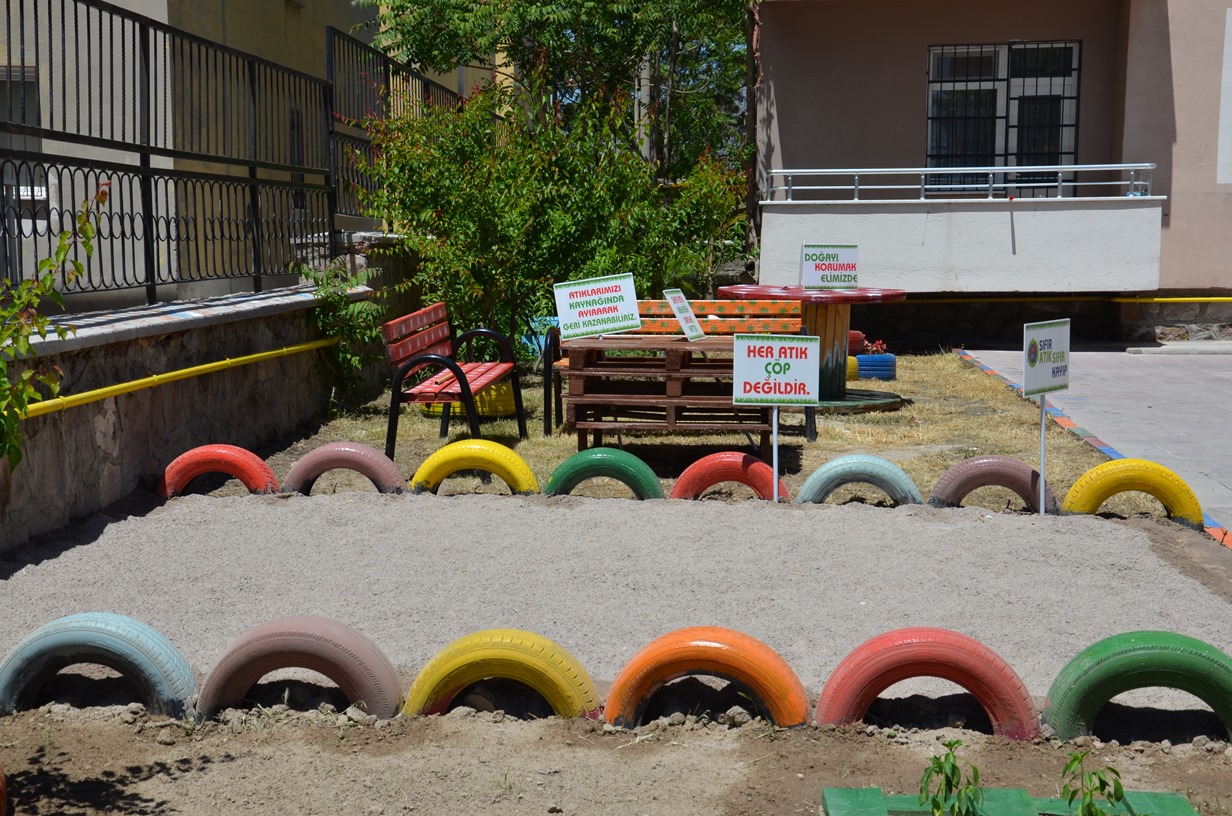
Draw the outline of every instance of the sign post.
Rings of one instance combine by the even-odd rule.
[[[601,277],[554,284],[554,292],[562,340],[569,340],[636,329],[641,327],[633,276],[628,274]]]
[[[1024,397],[1039,395],[1040,409],[1040,455],[1039,514],[1044,515],[1046,511],[1045,496],[1045,471],[1046,394],[1053,391],[1068,389],[1070,346],[1070,318],[1061,320],[1024,324],[1024,340],[1023,393]]]
[[[819,399],[820,362],[820,337],[795,335],[737,334],[733,336],[733,405],[772,406],[772,431],[773,437],[772,460],[774,502],[778,503],[779,483],[778,416],[780,405],[817,406]]]
[[[801,285],[807,289],[859,289],[858,276],[858,245],[815,244],[803,243],[801,253]]]

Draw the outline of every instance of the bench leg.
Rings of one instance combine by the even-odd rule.
[[[760,434],[760,455],[763,461],[767,463],[772,462],[773,458],[772,440],[770,431],[762,431]]]
[[[441,414],[439,434],[440,439],[447,438],[449,429],[449,423],[452,403],[441,403]]]
[[[817,437],[817,423],[816,418],[817,412],[815,407],[805,407],[805,431],[806,441],[811,442],[815,442]]]
[[[401,401],[399,391],[394,389],[392,396],[387,427],[385,450],[386,457],[393,460],[397,434]]]
[[[479,425],[477,408],[475,404],[474,397],[466,383],[461,383],[461,391],[462,401],[467,414],[468,422],[472,439],[482,439]]]
[[[526,419],[523,403],[523,398],[518,374],[515,366],[511,374],[511,383],[520,438],[524,440],[528,439],[528,435]]]

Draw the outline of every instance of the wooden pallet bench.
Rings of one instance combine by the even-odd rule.
[[[507,379],[511,383],[520,436],[527,439],[526,422],[517,370],[511,344],[505,336],[491,329],[479,328],[466,331],[455,339],[445,304],[439,302],[383,324],[382,330],[391,377],[391,400],[385,450],[387,456],[393,459],[400,407],[405,404],[441,404],[440,437],[447,437],[451,403],[461,402],[466,411],[472,438],[481,438],[474,395]],[[463,362],[458,356],[472,341],[486,337],[496,342],[500,350],[499,361]]]
[[[799,301],[792,300],[741,301],[731,300],[697,300],[690,303],[707,337],[691,343],[685,339],[667,300],[638,301],[642,325],[639,330],[566,342],[559,347],[561,359],[554,367],[554,376],[545,380],[545,415],[549,398],[555,403],[557,417],[562,417],[562,380],[567,380],[567,408],[563,413],[569,431],[578,433],[578,450],[603,444],[603,434],[627,431],[693,433],[746,432],[759,434],[763,455],[769,455],[770,429],[769,408],[731,405],[731,393],[733,377],[732,335],[739,333],[798,334],[801,329]]]

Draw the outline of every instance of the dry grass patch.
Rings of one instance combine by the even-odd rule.
[[[815,468],[838,456],[856,453],[880,456],[902,467],[926,497],[943,472],[966,458],[988,454],[1007,455],[1039,467],[1039,410],[1037,404],[1020,398],[1000,381],[968,365],[952,353],[898,357],[898,380],[891,382],[861,381],[852,385],[865,389],[894,391],[911,401],[898,411],[819,416],[817,442],[805,442],[802,412],[784,412],[780,421],[780,469],[794,496]],[[533,470],[542,489],[557,466],[576,451],[576,436],[560,428],[545,438],[542,431],[542,379],[525,376],[523,385],[531,439],[519,440],[513,418],[482,422],[483,437],[514,448]],[[621,446],[645,460],[663,481],[667,492],[684,468],[706,454],[724,450],[742,450],[757,454],[756,439],[743,434],[696,435],[642,434],[605,439],[608,445]],[[267,457],[276,474],[283,478],[292,463],[309,450],[330,441],[348,440],[383,449],[389,392],[369,404],[322,424],[312,436],[300,439]],[[409,479],[426,458],[444,444],[468,437],[465,420],[455,415],[448,440],[438,438],[439,419],[422,415],[418,409],[403,408],[394,460]],[[1047,480],[1060,500],[1081,475],[1108,457],[1050,421],[1047,427]],[[1111,498],[1101,510],[1119,515],[1163,514],[1161,504],[1146,494],[1128,493]],[[964,502],[997,511],[1025,509],[1022,501],[1006,489],[982,488]],[[503,482],[463,474],[446,479],[440,493],[508,492]],[[313,492],[374,489],[350,472],[335,471],[320,478]],[[573,493],[592,497],[632,497],[627,487],[611,479],[595,479],[582,483]],[[847,485],[828,500],[888,503],[888,497],[870,485]],[[716,489],[712,498],[738,501],[753,495],[743,487],[727,485]]]

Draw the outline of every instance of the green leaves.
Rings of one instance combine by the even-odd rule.
[[[952,740],[942,743],[947,750],[942,757],[932,757],[920,781],[920,803],[929,805],[932,816],[980,816],[984,796],[978,768],[971,764],[969,777],[964,781],[956,756],[957,748],[962,745],[961,740]]]
[[[626,108],[598,99],[578,103],[568,121],[557,113],[542,119],[534,114],[533,101],[541,98],[540,85],[519,90],[492,85],[469,99],[458,111],[434,107],[422,118],[405,117],[368,122],[377,158],[364,169],[376,183],[365,205],[374,217],[382,218],[419,258],[418,272],[404,285],[418,287],[427,299],[444,299],[458,324],[514,328],[514,318],[552,312],[551,283],[618,272],[633,273],[640,291],[652,297],[668,285],[695,292],[704,287],[704,276],[719,260],[734,255],[741,243],[728,240],[743,220],[738,208],[744,179],[708,158],[670,189],[661,186],[633,140],[622,129]]]
[[[66,285],[85,271],[82,262],[70,253],[79,245],[88,257],[93,254],[93,239],[96,235],[95,219],[109,197],[110,181],[103,181],[93,198],[83,202],[74,220],[74,230],[61,232],[53,256],[39,261],[35,277],[16,283],[0,282],[0,417],[0,453],[8,462],[11,471],[21,462],[25,438],[20,424],[30,404],[58,394],[63,372],[57,364],[37,363],[31,337],[45,339],[50,331],[63,340],[73,329],[55,324],[37,310],[44,299],[63,307],[63,298],[57,286],[57,278],[62,277]]]
[[[1076,816],[1107,816],[1117,810],[1117,806],[1124,802],[1124,792],[1118,771],[1110,765],[1096,770],[1087,770],[1085,765],[1089,750],[1070,752],[1070,758],[1060,774],[1063,781],[1062,796]],[[1077,809],[1073,810],[1075,800],[1079,803]]]
[[[383,360],[381,327],[386,311],[383,306],[370,300],[352,298],[349,290],[366,284],[372,273],[368,268],[349,273],[344,261],[339,260],[322,269],[315,269],[300,265],[295,271],[316,285],[316,305],[310,318],[314,326],[325,336],[337,338],[338,342],[323,349],[323,358],[334,383],[336,402],[344,405],[364,396],[361,392],[364,384],[363,370]]]

